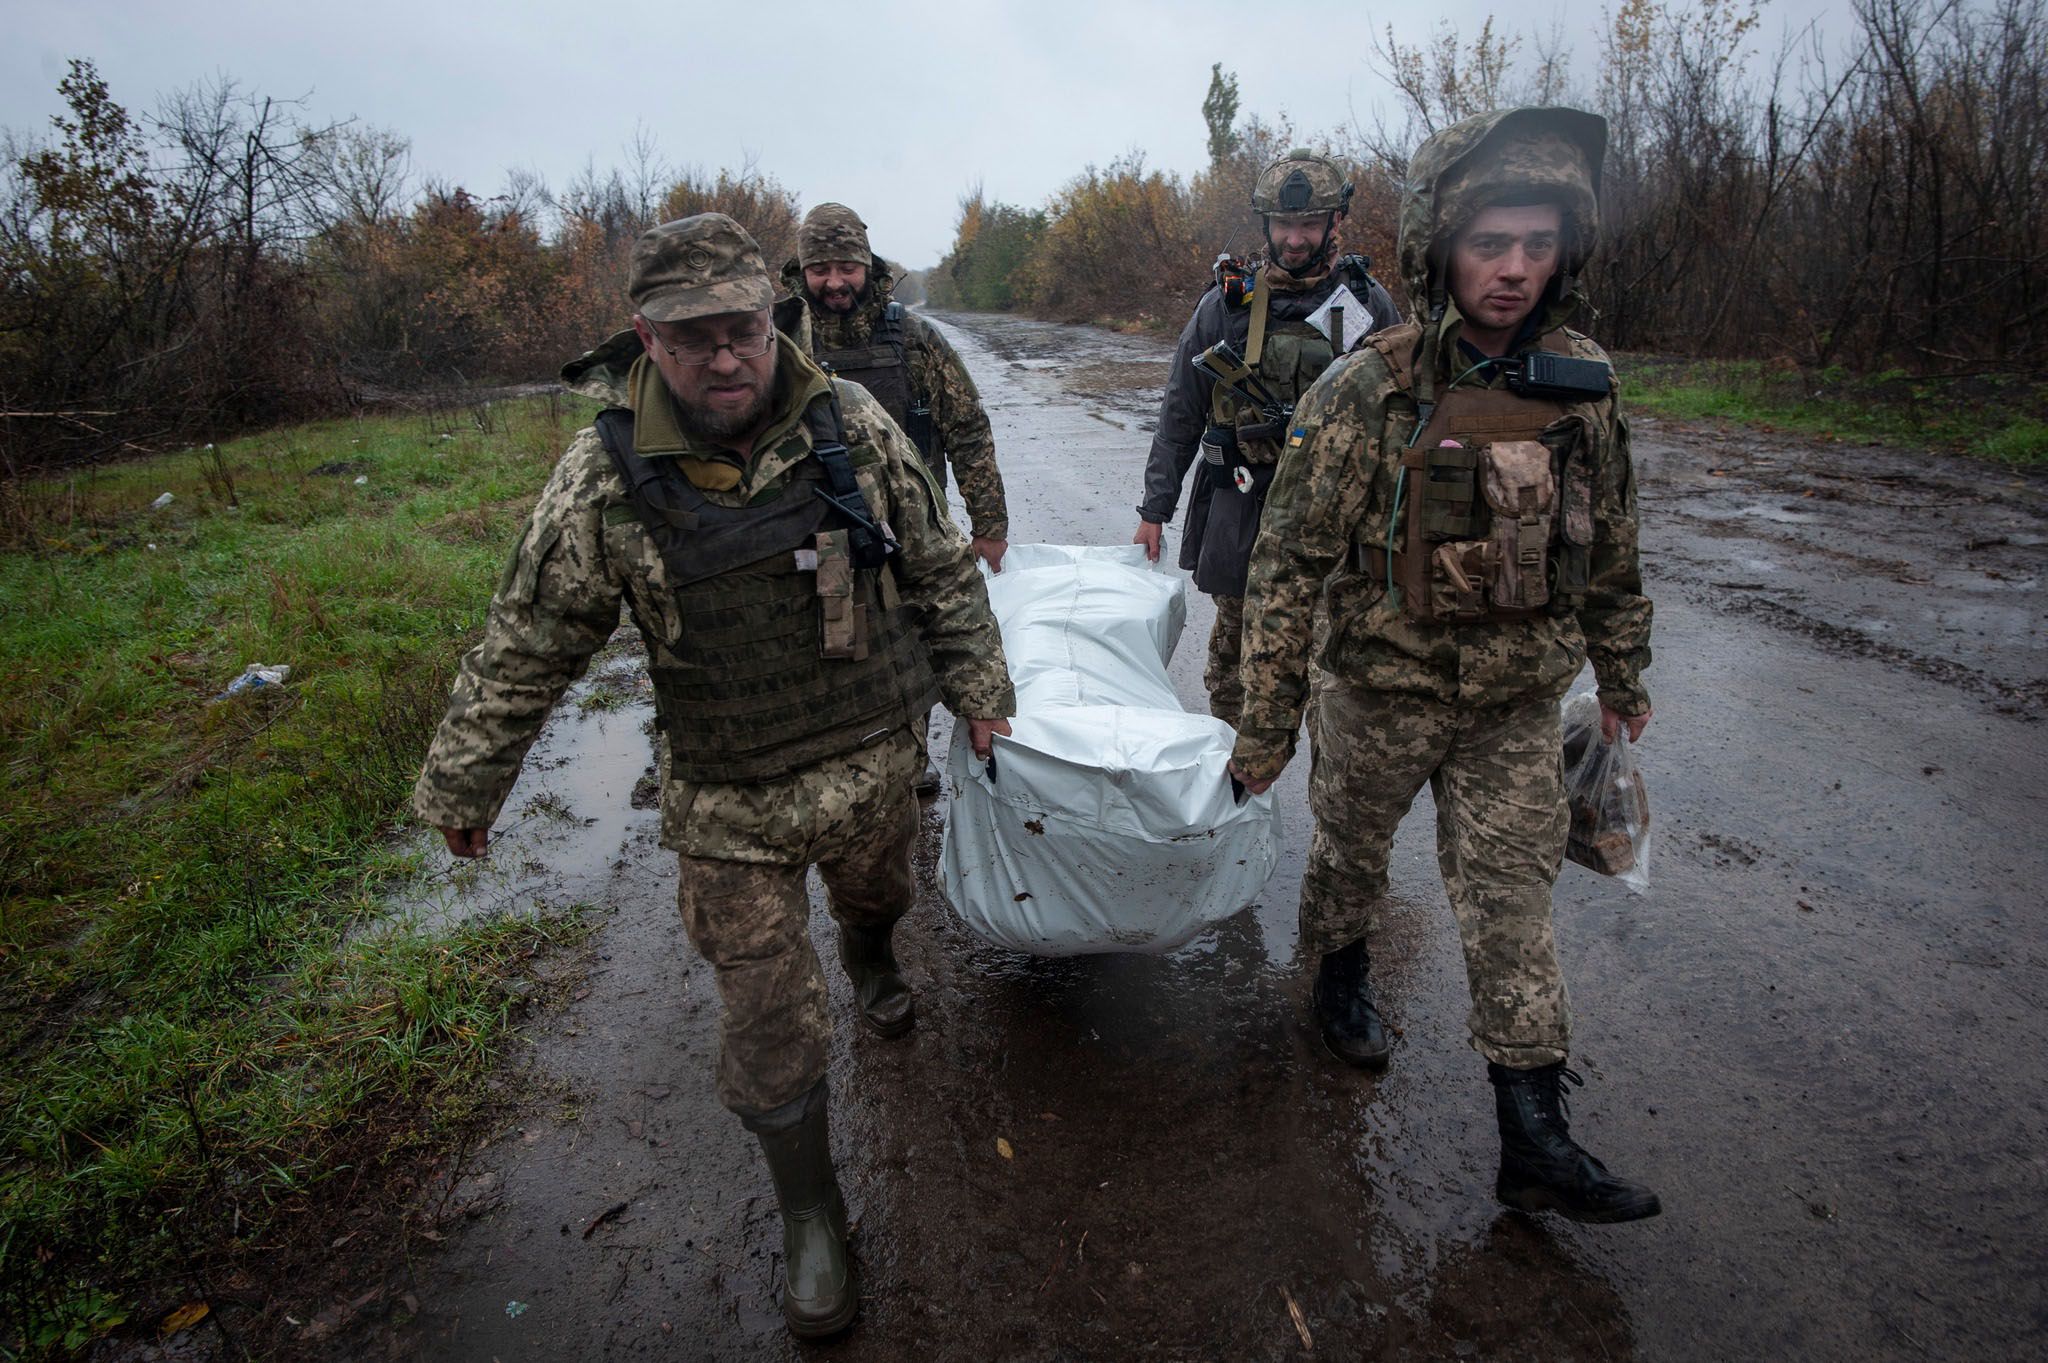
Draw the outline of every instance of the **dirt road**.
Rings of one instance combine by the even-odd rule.
[[[834,976],[836,1143],[855,1217],[866,1307],[842,1342],[801,1351],[784,1337],[775,1300],[780,1238],[765,1171],[750,1140],[710,1096],[717,1009],[709,974],[684,943],[651,814],[627,798],[647,755],[630,656],[596,703],[564,713],[510,807],[531,810],[478,895],[607,905],[585,990],[538,1026],[516,1079],[537,1094],[526,1117],[479,1152],[458,1198],[477,1213],[401,1285],[419,1313],[355,1342],[359,1356],[516,1361],[598,1357],[1074,1360],[2020,1358],[2048,1351],[2048,919],[2048,781],[2048,481],[1974,463],[1637,421],[1646,566],[1656,606],[1655,720],[1642,747],[1655,813],[1652,894],[1643,898],[1568,866],[1556,897],[1563,955],[1576,1003],[1574,1130],[1614,1167],[1661,1190],[1663,1217],[1604,1230],[1505,1213],[1489,1200],[1496,1146],[1484,1066],[1465,1044],[1463,974],[1424,806],[1403,825],[1394,868],[1397,904],[1373,944],[1380,997],[1400,1036],[1392,1071],[1378,1081],[1337,1067],[1305,1028],[1293,919],[1307,822],[1302,762],[1281,783],[1291,849],[1259,905],[1175,956],[1039,962],[980,944],[960,929],[930,883],[943,805],[933,811],[902,955],[920,992],[918,1030],[894,1044],[860,1034]],[[1128,541],[1165,350],[1157,344],[1011,318],[943,318],[989,400],[1018,541]],[[1198,709],[1207,601],[1197,595],[1174,673],[1184,703]]]

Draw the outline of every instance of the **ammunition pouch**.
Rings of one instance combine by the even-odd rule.
[[[1401,514],[1395,529],[1392,562],[1382,544],[1355,545],[1357,570],[1399,588],[1402,610],[1411,619],[1432,624],[1522,620],[1540,612],[1567,615],[1582,605],[1589,585],[1592,514],[1593,451],[1588,417],[1566,405],[1566,395],[1541,396],[1499,388],[1448,391],[1434,407],[1425,428],[1400,456]],[[1392,418],[1384,438],[1398,445]],[[1563,336],[1552,336],[1546,344],[1566,346]]]

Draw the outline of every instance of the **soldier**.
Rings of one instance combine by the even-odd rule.
[[[865,224],[849,207],[828,201],[809,211],[799,229],[797,257],[782,266],[781,283],[789,295],[774,307],[775,325],[833,374],[866,387],[910,438],[943,490],[951,463],[970,517],[972,550],[999,573],[1008,535],[1004,488],[996,462],[991,428],[971,376],[941,332],[891,297],[897,277],[891,264],[871,252]],[[937,794],[939,774],[928,760],[915,786],[921,795]]]
[[[1203,460],[1184,528],[1179,566],[1192,571],[1197,588],[1213,596],[1216,613],[1204,676],[1212,714],[1235,725],[1244,694],[1239,681],[1239,637],[1247,566],[1290,407],[1338,353],[1324,332],[1307,320],[1343,286],[1369,315],[1344,324],[1347,337],[1396,323],[1400,316],[1388,292],[1369,276],[1365,259],[1354,254],[1331,259],[1353,190],[1335,161],[1297,148],[1269,164],[1255,180],[1250,205],[1262,216],[1268,251],[1265,265],[1249,276],[1224,257],[1218,261],[1216,285],[1204,294],[1182,333],[1160,407],[1133,538],[1154,562],[1160,557],[1163,526],[1175,512],[1183,482],[1198,453]],[[1215,378],[1221,356],[1196,364],[1220,342],[1227,342],[1250,375],[1228,384]]]
[[[996,461],[990,424],[965,365],[938,329],[891,297],[897,280],[895,266],[871,252],[865,223],[845,205],[824,202],[808,212],[799,229],[798,256],[782,266],[781,283],[790,296],[778,302],[773,313],[778,330],[802,343],[812,358],[838,376],[866,387],[910,438],[943,489],[950,464],[970,517],[973,551],[999,572],[1008,534],[1004,488]]]
[[[1319,380],[1297,408],[1253,558],[1246,607],[1243,717],[1232,769],[1254,792],[1268,787],[1290,758],[1307,695],[1313,610],[1326,589],[1330,626],[1313,685],[1310,796],[1315,823],[1299,908],[1303,948],[1321,954],[1313,1001],[1324,1040],[1345,1061],[1383,1069],[1390,1049],[1368,985],[1366,935],[1387,894],[1389,850],[1397,825],[1425,780],[1436,798],[1439,859],[1467,958],[1472,1044],[1487,1059],[1503,1148],[1496,1195],[1508,1205],[1591,1221],[1627,1221],[1659,1212],[1654,1192],[1616,1177],[1570,1139],[1564,1113],[1569,1005],[1554,946],[1550,896],[1567,838],[1558,702],[1590,655],[1606,732],[1640,736],[1652,710],[1640,676],[1649,662],[1650,603],[1641,592],[1631,451],[1604,351],[1566,324],[1585,304],[1576,276],[1596,245],[1604,120],[1569,109],[1522,109],[1471,118],[1427,139],[1411,164],[1400,224],[1400,261],[1419,320],[1381,333]]]
[[[845,1246],[846,1212],[828,1154],[825,983],[807,929],[806,866],[819,866],[863,1024],[882,1036],[900,1036],[914,1024],[912,998],[891,951],[891,929],[913,899],[910,850],[919,821],[909,787],[920,756],[922,719],[942,696],[983,754],[1014,706],[999,635],[968,545],[941,510],[941,493],[899,429],[865,389],[829,378],[771,327],[772,281],[753,240],[730,218],[710,212],[649,229],[635,245],[629,286],[642,353],[621,380],[626,400],[578,435],[556,468],[497,587],[483,641],[467,655],[415,791],[414,808],[460,858],[477,856],[548,710],[615,629],[622,600],[647,645],[662,737],[661,841],[680,856],[680,909],[691,941],[713,966],[723,1005],[718,1096],[759,1137],[781,1206],[786,1260],[785,1316],[794,1334],[815,1338],[846,1327],[858,1306]]]

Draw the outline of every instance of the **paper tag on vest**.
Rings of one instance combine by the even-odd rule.
[[[1323,303],[1305,320],[1330,341],[1337,354],[1347,353],[1370,332],[1372,325],[1371,311],[1348,287],[1340,284]],[[1333,311],[1341,309],[1342,336],[1333,334]]]

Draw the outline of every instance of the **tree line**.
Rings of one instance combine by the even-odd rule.
[[[1617,348],[1754,359],[1804,369],[2038,373],[2048,365],[2048,32],[2043,0],[1853,0],[1853,31],[1831,42],[1812,29],[1770,54],[1759,52],[1759,9],[1747,0],[1625,0],[1605,15],[1591,80],[1578,78],[1560,34],[1508,35],[1488,23],[1469,38],[1447,24],[1413,45],[1385,30],[1371,60],[1399,96],[1394,114],[1308,138],[1253,118],[1238,128],[1235,79],[1216,66],[1202,110],[1209,129],[1209,167],[1184,180],[1131,156],[1084,171],[1039,208],[991,202],[977,189],[962,200],[955,245],[928,281],[935,304],[1021,310],[1057,319],[1179,325],[1203,290],[1218,250],[1258,251],[1264,245],[1247,196],[1258,166],[1298,140],[1350,162],[1359,186],[1343,247],[1369,254],[1399,298],[1392,239],[1408,156],[1425,136],[1472,114],[1509,105],[1567,103],[1601,112],[1609,122],[1601,248],[1588,274],[1601,340]]]
[[[395,132],[350,122],[310,126],[299,103],[264,97],[223,79],[166,97],[152,115],[131,114],[87,61],[74,61],[58,88],[66,107],[46,139],[10,133],[0,153],[0,454],[7,477],[358,406],[381,397],[484,382],[539,379],[622,323],[631,243],[651,223],[712,209],[730,213],[754,231],[773,267],[793,252],[800,205],[795,195],[753,167],[711,173],[672,168],[644,130],[627,150],[625,166],[600,173],[592,164],[557,190],[530,173],[512,172],[502,193],[488,198],[413,171],[409,142]]]
[[[1853,25],[1831,40],[1812,30],[1764,53],[1754,0],[1624,0],[1603,15],[1593,60],[1583,73],[1559,34],[1462,33],[1447,24],[1414,44],[1383,31],[1369,59],[1398,96],[1392,114],[1314,135],[1240,111],[1236,79],[1216,64],[1202,106],[1209,160],[1187,178],[1150,165],[1140,152],[1083,171],[1041,205],[1004,204],[976,188],[962,198],[952,250],[903,292],[941,306],[1021,310],[1056,319],[1177,328],[1205,287],[1218,252],[1258,255],[1265,243],[1247,194],[1260,165],[1302,141],[1350,161],[1358,188],[1342,248],[1367,254],[1398,297],[1393,235],[1407,156],[1426,135],[1476,111],[1523,103],[1572,103],[1609,120],[1601,248],[1588,274],[1602,340],[1616,348],[1757,359],[1785,369],[2034,374],[2048,363],[2048,0],[1852,0]],[[311,124],[301,103],[268,98],[223,79],[168,96],[144,116],[120,105],[89,62],[74,62],[59,88],[66,110],[43,137],[9,133],[0,149],[0,475],[151,449],[435,388],[540,378],[620,322],[631,242],[649,224],[710,208],[731,213],[758,237],[772,267],[793,252],[799,198],[754,165],[714,172],[673,168],[644,130],[612,170],[589,165],[560,188],[518,171],[490,198],[415,171],[403,135],[354,122]]]

